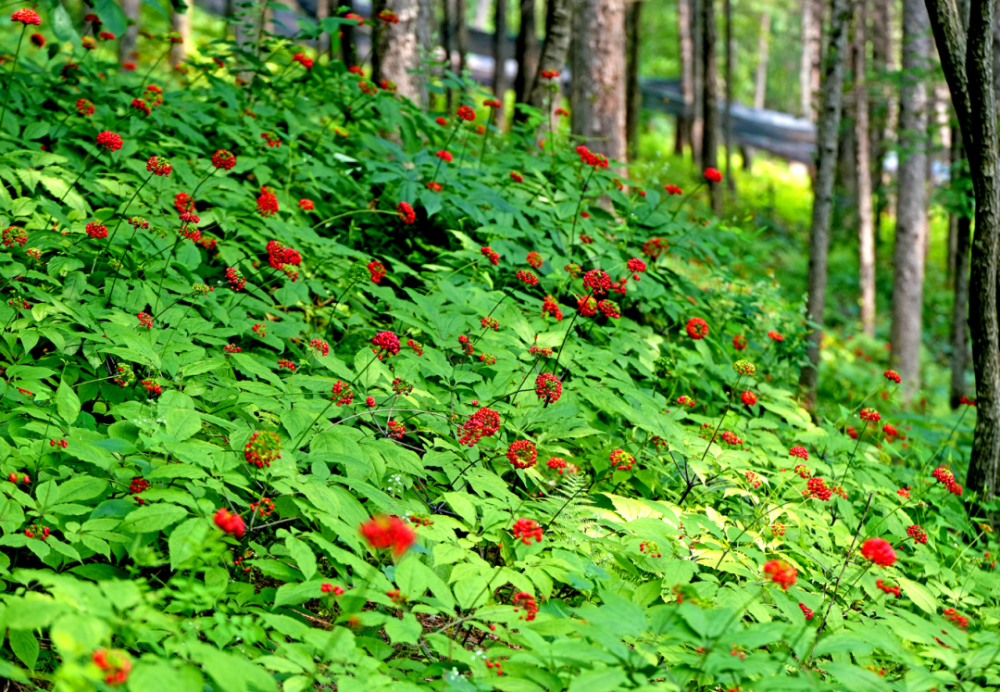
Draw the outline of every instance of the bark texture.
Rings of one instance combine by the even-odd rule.
[[[900,102],[900,142],[901,158],[898,174],[898,196],[890,340],[892,348],[890,360],[902,377],[901,393],[904,403],[909,403],[920,387],[920,350],[922,338],[922,311],[925,235],[927,231],[926,152],[925,136],[928,119],[928,101],[924,78],[917,73],[926,69],[929,53],[929,20],[923,0],[904,0],[902,12],[903,36],[902,57],[903,79]]]
[[[869,141],[869,131],[866,68],[867,6],[866,0],[860,0],[852,51],[854,76],[855,133],[858,203],[859,272],[860,313],[863,332],[874,337],[876,308],[875,299],[875,257]]]
[[[733,61],[734,43],[732,29],[732,0],[723,0],[724,12],[725,40],[724,66],[725,100],[723,118],[723,128],[725,152],[725,169],[726,185],[730,192],[735,193],[735,180],[732,173],[733,122],[731,109],[733,96]]]
[[[533,78],[538,73],[539,53],[535,12],[535,0],[520,0],[520,26],[516,44],[516,55],[518,63],[518,70],[514,81],[515,97],[517,103],[526,103]]]
[[[190,12],[181,13],[176,11],[171,11],[171,20],[172,30],[178,32],[182,40],[181,42],[172,44],[170,51],[170,59],[173,66],[185,61],[187,48],[190,42]]]
[[[758,45],[758,60],[755,77],[754,100],[754,108],[761,109],[765,108],[769,56],[770,34],[771,17],[770,13],[766,12],[761,15],[761,21]]]
[[[416,33],[418,7],[416,0],[376,0],[373,6],[373,13],[376,17],[380,12],[387,9],[395,13],[399,19],[398,23],[381,25],[378,30],[378,39],[372,59],[373,71],[373,80],[377,83],[384,79],[394,83],[398,94],[415,101],[419,100],[418,82],[410,71],[416,69],[419,64]]]
[[[494,58],[493,91],[494,95],[501,103],[505,103],[505,96],[508,86],[505,66],[508,57],[506,47],[507,25],[506,21],[507,7],[507,0],[496,0],[494,8],[494,19],[493,52]],[[505,108],[496,108],[494,112],[494,125],[502,129],[505,125]]]
[[[889,98],[890,90],[887,81],[887,74],[894,69],[892,45],[891,18],[892,0],[873,0],[871,33],[872,55],[871,70],[877,80],[877,84],[868,92],[874,96],[869,102],[870,143],[872,178],[875,197],[874,220],[874,233],[876,246],[880,241],[882,215],[888,204],[888,192],[883,168],[890,140],[887,130],[894,114],[893,103]]]
[[[572,133],[583,139],[592,150],[605,154],[610,159],[624,161],[626,156],[626,74],[624,0],[582,0],[574,13],[573,32],[578,42],[573,54],[571,99],[572,105]]]
[[[132,21],[121,38],[119,45],[119,63],[136,59],[132,54],[135,50],[139,29],[140,7],[140,0],[120,0],[121,9],[127,20]]]
[[[969,256],[971,235],[971,218],[967,213],[954,213],[954,249],[951,255],[951,267],[953,287],[953,302],[950,363],[951,374],[950,385],[950,404],[952,409],[958,408],[962,397],[966,396],[965,373],[967,363],[968,333]],[[952,135],[952,176],[961,168],[967,173],[968,169],[960,129],[956,129]]]
[[[851,14],[847,0],[832,0],[831,21],[826,59],[821,86],[821,107],[817,129],[817,159],[812,216],[808,287],[807,318],[818,325],[823,324],[826,296],[828,257],[834,178],[837,155],[837,140],[841,111],[841,93],[843,85],[847,47],[847,37]],[[809,332],[807,347],[808,364],[802,369],[800,380],[806,406],[812,408],[815,402],[820,344],[822,333],[818,328]]]
[[[543,111],[547,107],[551,109],[554,103],[553,92],[549,86],[554,84],[558,87],[560,80],[541,79],[541,72],[549,70],[563,72],[565,69],[572,28],[572,0],[548,0],[546,8],[546,34],[536,72],[531,78],[527,103],[533,107]]]
[[[629,0],[626,11],[627,71],[626,96],[627,100],[626,134],[628,144],[627,148],[629,160],[635,160],[638,155],[638,138],[640,114],[642,98],[638,82],[640,49],[642,0]]]
[[[716,28],[714,8],[714,0],[702,0],[702,18],[701,22],[703,51],[703,115],[702,164],[705,169],[718,167],[717,159],[718,109],[718,88],[715,45],[716,41]],[[709,181],[708,184],[713,212],[717,215],[721,214],[722,196],[722,184]]]
[[[693,0],[678,0],[678,28],[681,70],[681,89],[684,101],[684,114],[677,119],[677,128],[675,140],[675,153],[682,156],[685,146],[692,146],[692,129],[694,114],[694,47],[693,24]]]
[[[983,499],[990,500],[996,495],[1000,454],[1000,348],[998,344],[997,295],[998,239],[1000,235],[1000,146],[998,142],[996,103],[993,88],[993,43],[992,36],[995,8],[992,0],[972,0],[967,37],[954,0],[926,0],[935,40],[961,128],[973,182],[976,205],[969,292],[969,318],[976,386],[977,416],[966,486],[969,491],[978,491]]]
[[[703,13],[703,3],[708,0],[691,0],[692,12],[693,60],[693,108],[692,113],[691,136],[692,159],[696,165],[703,165],[702,153],[704,122],[704,46],[702,25]]]
[[[435,5],[434,0],[417,0],[418,7],[417,12],[416,35],[418,58],[422,68],[419,74],[414,75],[420,97],[420,102],[426,107],[429,103],[428,83],[431,78],[431,68],[426,62],[435,58],[436,46],[434,32],[436,21]]]
[[[822,0],[802,0],[802,36],[803,48],[800,64],[800,108],[802,116],[816,122],[817,113],[814,103],[815,96],[820,90],[820,69],[822,41],[822,31],[823,9]]]

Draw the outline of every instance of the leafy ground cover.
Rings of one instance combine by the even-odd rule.
[[[758,235],[708,218],[692,201],[698,182],[628,185],[624,171],[559,133],[538,136],[539,116],[509,136],[490,127],[488,96],[468,92],[454,111],[424,111],[357,73],[271,38],[250,52],[220,40],[214,53],[168,72],[120,70],[81,45],[67,15],[56,9],[41,26],[15,22],[6,36],[18,57],[0,118],[3,230],[0,443],[0,627],[4,632],[0,675],[23,689],[221,691],[335,689],[550,690],[938,690],[989,687],[998,683],[996,544],[989,526],[966,517],[960,442],[974,408],[946,421],[893,407],[896,379],[876,343],[829,343],[825,415],[814,420],[794,399],[805,325],[771,282],[743,278],[732,269]],[[144,48],[164,57],[170,37],[152,37]]]

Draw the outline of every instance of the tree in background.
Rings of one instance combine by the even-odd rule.
[[[186,11],[178,11],[172,8],[171,13],[171,20],[172,30],[179,34],[181,41],[171,44],[170,55],[171,64],[176,66],[185,60],[187,53],[187,48],[190,42],[190,14]]]
[[[140,13],[140,0],[121,0],[121,9],[129,24],[124,34],[120,38],[118,49],[120,63],[133,60],[138,37]]]
[[[800,65],[800,111],[802,116],[816,122],[817,114],[813,101],[815,94],[820,90],[820,66],[822,42],[823,0],[802,0],[802,42],[803,46]]]
[[[535,12],[535,0],[520,0],[520,24],[516,44],[516,54],[518,66],[518,71],[514,81],[515,103],[526,103],[532,81],[538,70],[539,58],[539,50]]]
[[[493,94],[502,103],[508,87],[508,80],[506,75],[507,45],[507,11],[508,7],[507,0],[495,0],[494,14],[493,54],[494,60],[493,83]],[[493,112],[495,126],[502,129],[505,125],[505,108],[495,108]]]
[[[903,81],[901,89],[899,138],[901,159],[898,172],[898,193],[891,328],[891,361],[903,378],[901,390],[904,401],[908,403],[919,389],[925,245],[927,229],[927,197],[925,181],[927,164],[926,141],[928,99],[923,73],[927,68],[930,44],[928,16],[923,0],[904,0],[902,17],[903,31],[902,61]]]
[[[874,225],[873,220],[869,125],[868,89],[866,55],[867,33],[867,0],[859,0],[857,18],[852,46],[852,57],[854,80],[855,134],[853,139],[856,150],[858,209],[859,275],[860,310],[862,331],[870,336],[875,334],[876,303]]]
[[[934,36],[966,147],[976,204],[969,295],[969,318],[976,385],[977,417],[966,485],[969,490],[980,492],[982,499],[989,500],[996,496],[1000,467],[1000,333],[997,316],[997,276],[1000,233],[1000,151],[993,69],[993,34],[995,3],[990,0],[971,0],[967,32],[953,0],[926,0]]]
[[[684,102],[684,112],[677,120],[675,139],[675,154],[682,155],[686,146],[692,146],[693,139],[692,132],[694,117],[695,86],[694,71],[694,47],[693,24],[694,0],[678,0],[677,13],[678,23],[681,90]]]
[[[702,144],[702,167],[707,168],[717,168],[718,100],[717,88],[718,84],[716,62],[716,26],[714,8],[714,0],[702,0],[702,41],[703,97],[704,120]],[[713,181],[708,181],[713,212],[720,215],[722,206],[722,194],[721,185]]]
[[[893,105],[895,101],[889,97],[891,91],[888,76],[894,69],[892,39],[892,28],[891,13],[893,5],[892,0],[872,0],[872,20],[871,35],[872,53],[871,70],[876,80],[872,94],[874,98],[869,99],[869,121],[872,176],[875,199],[873,226],[875,245],[879,244],[882,217],[889,204],[888,189],[885,180],[884,165],[891,141],[888,133],[895,117]]]
[[[819,351],[826,304],[827,270],[838,133],[840,123],[842,95],[847,47],[847,40],[851,14],[847,0],[833,0],[825,63],[821,85],[821,107],[817,129],[817,170],[814,186],[808,283],[807,318],[818,326],[808,333],[807,356],[808,362],[802,369],[800,384],[804,392],[804,405],[814,407],[818,373]]]
[[[420,66],[416,32],[418,8],[416,0],[376,0],[373,6],[373,13],[376,18],[383,11],[393,12],[398,18],[398,22],[382,22],[376,19],[377,25],[374,35],[378,37],[372,57],[372,79],[377,83],[386,80],[396,85],[397,94],[418,102],[420,96],[414,72]]]
[[[643,0],[628,0],[626,9],[627,73],[626,95],[627,103],[627,111],[626,124],[628,159],[634,161],[638,156],[638,135],[642,97],[639,88],[639,56],[641,37],[641,16]]]
[[[573,18],[573,39],[576,44],[573,50],[571,92],[572,116],[572,132],[583,140],[589,147],[611,159],[626,160],[626,108],[625,9],[623,0],[582,0],[578,6]]]
[[[561,73],[565,68],[571,37],[573,3],[569,0],[548,0],[546,7],[546,34],[535,75],[525,75],[530,78],[526,103],[536,109],[541,110],[548,108],[552,110],[558,107],[558,99],[548,87],[554,84],[557,88],[561,81],[541,78],[543,72],[553,71]],[[515,115],[515,120],[525,117],[522,113]]]

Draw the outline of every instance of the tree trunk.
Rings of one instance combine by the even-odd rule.
[[[395,13],[399,19],[398,23],[383,24],[378,31],[378,40],[372,57],[372,80],[377,83],[384,79],[395,84],[397,93],[416,102],[419,98],[418,86],[411,71],[417,68],[419,64],[416,35],[417,13],[418,9],[416,0],[376,0],[372,9],[374,16],[387,9]]]
[[[704,124],[702,144],[702,168],[717,168],[718,101],[717,88],[717,74],[715,48],[716,38],[716,28],[714,10],[714,0],[702,0],[702,5],[703,81],[703,92]],[[721,215],[722,195],[721,184],[708,181],[712,210],[717,215]]]
[[[318,23],[330,16],[330,0],[316,0],[315,17]],[[327,46],[329,36],[326,33],[321,31],[317,37],[315,47],[317,54],[317,58],[322,55]]]
[[[888,150],[889,141],[886,130],[890,120],[890,102],[888,97],[890,92],[886,83],[886,75],[893,70],[891,18],[892,0],[873,0],[872,25],[872,70],[878,80],[877,89],[868,91],[875,96],[869,103],[870,143],[872,178],[875,196],[874,223],[874,235],[876,246],[880,244],[882,214],[888,206],[888,191],[885,184],[884,163]]]
[[[808,286],[807,319],[821,326],[824,320],[829,242],[835,168],[837,157],[837,138],[841,112],[841,97],[847,53],[847,37],[851,14],[847,0],[833,0],[827,52],[821,87],[821,107],[817,127],[817,159],[812,220]],[[819,349],[822,333],[820,329],[814,329],[808,335],[807,349],[808,363],[802,370],[800,380],[806,407],[814,408],[818,373]]]
[[[572,132],[584,140],[588,146],[614,160],[624,161],[626,157],[626,105],[625,80],[626,74],[624,0],[582,0],[573,17],[573,34],[577,43],[573,52],[571,92],[572,114]]]
[[[477,0],[475,17],[472,27],[480,31],[486,31],[487,27],[487,20],[489,15],[490,5],[490,0]]]
[[[860,0],[853,46],[853,57],[855,81],[854,88],[856,157],[857,171],[859,254],[859,278],[861,323],[863,332],[871,336],[875,334],[876,299],[875,294],[875,258],[872,201],[871,169],[870,165],[868,109],[866,71],[867,1]]]
[[[419,64],[423,69],[413,77],[416,83],[421,105],[427,107],[431,106],[428,85],[432,77],[431,68],[427,61],[436,58],[435,29],[436,17],[434,0],[417,0],[416,38]]]
[[[638,79],[639,69],[642,0],[629,0],[626,12],[627,71],[626,88],[627,107],[626,122],[626,130],[628,158],[634,161],[638,156],[638,137],[640,113],[642,100]],[[556,0],[549,0],[551,6]]]
[[[540,78],[543,71],[551,70],[561,72],[565,70],[572,28],[572,0],[549,0],[547,4],[546,35],[539,59],[536,74],[530,76],[527,103],[540,111],[548,109],[551,120],[553,107],[557,107],[560,81]]]
[[[998,240],[1000,236],[1000,160],[993,79],[992,31],[995,9],[992,0],[976,0],[972,3],[967,39],[954,3],[946,0],[927,0],[936,43],[961,128],[972,179],[976,203],[969,294],[969,318],[976,385],[977,416],[967,481],[968,490],[978,492],[986,502],[995,497],[1000,463],[1000,347],[998,343],[997,294]]]
[[[950,404],[952,409],[958,408],[961,398],[966,395],[965,378],[968,344],[967,334],[969,321],[968,308],[969,274],[969,258],[971,227],[971,219],[968,214],[960,211],[952,214],[954,221],[954,250],[951,254],[951,274],[953,285],[953,303],[950,364],[951,373],[950,392]],[[967,161],[962,165],[965,155],[960,128],[954,128],[952,135],[952,180],[960,174],[967,175]]]
[[[820,88],[820,68],[822,41],[823,4],[821,0],[802,0],[802,36],[803,46],[800,64],[800,109],[802,116],[816,122],[817,114],[814,104],[814,99]]]
[[[535,13],[535,0],[520,0],[520,26],[516,44],[518,71],[514,81],[515,99],[518,104],[526,103],[534,77],[538,73],[539,53]],[[519,117],[515,110],[515,120]]]
[[[698,166],[703,166],[702,153],[704,122],[704,58],[702,21],[703,17],[702,4],[708,0],[691,0],[692,14],[693,60],[693,112],[691,130],[692,161]]]
[[[920,351],[922,332],[922,306],[924,271],[924,247],[927,222],[926,163],[927,95],[923,76],[918,74],[926,69],[929,55],[928,16],[922,0],[904,0],[902,22],[903,26],[902,75],[900,106],[900,148],[902,155],[898,172],[898,192],[891,330],[891,361],[903,378],[901,391],[904,404],[908,404],[919,389],[920,377]]]
[[[725,150],[725,176],[728,190],[735,195],[735,181],[732,170],[733,124],[732,114],[733,84],[733,54],[734,50],[732,30],[732,0],[723,0],[725,36],[724,72],[725,86],[725,103],[723,121],[724,142]]]
[[[457,56],[453,63],[453,71],[461,78],[466,68],[469,42],[469,38],[467,18],[467,0],[455,0],[455,43],[457,52]]]
[[[684,114],[678,117],[674,151],[676,155],[683,156],[685,146],[692,146],[692,130],[694,111],[694,64],[693,9],[693,0],[678,0],[678,27],[681,69],[681,89],[684,102]]]
[[[493,91],[495,98],[505,104],[505,96],[508,85],[506,73],[506,61],[508,57],[506,48],[507,26],[506,22],[507,6],[507,0],[496,0],[494,10],[494,24],[493,47],[494,60]],[[501,107],[494,110],[494,125],[502,130],[506,126],[505,108]]]
[[[127,20],[131,20],[119,43],[119,62],[122,63],[135,60],[134,52],[136,47],[139,28],[140,10],[140,0],[120,0],[121,8]]]
[[[172,44],[170,51],[170,56],[171,64],[175,66],[183,62],[186,58],[186,49],[190,42],[190,12],[181,13],[176,11],[171,11],[171,20],[172,30],[177,32],[181,38],[181,42]]]
[[[447,72],[453,72],[453,59],[456,48],[455,0],[442,0],[441,44],[444,51],[443,69]],[[446,91],[446,108],[449,113],[453,111],[454,90],[449,87]]]
[[[354,36],[355,32],[353,23],[348,22],[339,26],[341,35],[340,41],[341,55],[343,61],[347,67],[355,66],[358,62],[356,47]],[[353,12],[353,0],[338,0],[338,6],[345,10],[345,14]]]
[[[761,14],[761,25],[758,44],[758,60],[755,77],[754,100],[754,108],[759,109],[765,108],[769,51],[771,16],[769,12]]]

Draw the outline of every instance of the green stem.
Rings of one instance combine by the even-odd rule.
[[[12,87],[13,78],[16,71],[18,57],[25,33],[27,28],[27,24],[23,24],[22,31],[20,35],[15,55],[11,73],[8,79],[8,83],[5,92],[3,108],[0,112],[0,132],[3,132],[3,122],[10,100],[10,94]]]

